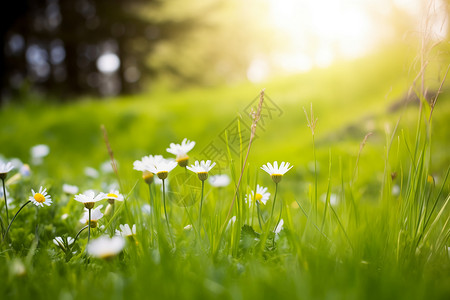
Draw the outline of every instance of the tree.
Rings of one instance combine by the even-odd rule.
[[[196,18],[190,17],[173,19],[163,18],[149,18],[145,12],[150,12],[154,15],[163,10],[165,1],[152,0],[17,0],[12,2],[8,10],[2,10],[3,24],[0,31],[2,49],[0,58],[2,98],[12,95],[25,86],[31,86],[35,89],[65,97],[88,93],[96,93],[104,95],[114,95],[120,93],[129,93],[139,90],[140,78],[153,75],[158,72],[148,64],[142,64],[159,43],[173,40],[178,36],[185,34],[197,26],[198,22]]]

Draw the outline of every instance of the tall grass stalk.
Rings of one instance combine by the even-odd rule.
[[[4,198],[5,203],[6,217],[6,222],[8,225],[9,219],[9,217],[8,206],[6,193],[5,184],[5,180],[2,175],[2,182]],[[2,225],[3,227],[3,222]]]
[[[314,117],[313,107],[311,102],[310,109],[310,116],[308,116],[308,114],[305,108],[303,108],[307,121],[307,126],[310,128],[312,136],[313,157],[314,163],[314,202],[315,218],[317,221],[318,215],[318,181],[317,166],[317,162],[315,144],[315,131],[318,119]]]
[[[249,141],[246,155],[243,163],[241,169],[240,175],[237,183],[232,201],[226,217],[219,234],[218,244],[220,244],[223,234],[224,229],[225,229],[227,224],[230,219],[232,210],[233,210],[234,204],[238,195],[240,191],[240,186],[249,155],[252,143],[256,133],[257,124],[260,119],[262,110],[262,106],[264,99],[264,94],[265,90],[263,89],[260,93],[260,99],[256,113],[253,110],[252,117],[253,121],[251,127],[251,132]],[[228,152],[229,154],[229,148],[227,143]],[[217,253],[218,248],[215,252]]]

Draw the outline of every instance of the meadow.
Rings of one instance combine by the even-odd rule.
[[[20,102],[7,104],[0,112],[0,157],[3,162],[14,161],[17,166],[5,178],[10,213],[7,218],[3,192],[0,205],[3,224],[0,263],[0,298],[5,299],[211,299],[448,299],[450,295],[450,244],[448,122],[450,111],[449,84],[443,82],[448,62],[448,50],[441,48],[430,53],[430,61],[425,72],[414,51],[403,46],[391,48],[358,60],[338,63],[326,69],[315,69],[307,73],[275,79],[260,85],[249,83],[210,88],[194,88],[171,91],[156,88],[145,94],[100,100],[87,97],[72,103],[62,104],[35,94],[26,94]],[[171,143],[180,143],[185,138],[197,142],[189,154],[189,166],[197,160],[211,160],[216,163],[207,175],[227,174],[231,182],[219,188],[184,167],[176,166],[162,182],[143,181],[142,172],[133,168],[133,163],[148,155],[175,156],[165,151]],[[117,189],[124,199],[113,203],[103,199],[96,204],[104,215],[89,231],[91,243],[103,236],[113,237],[123,224],[136,225],[136,231],[124,233],[125,246],[115,255],[99,258],[87,250],[88,230],[83,230],[72,245],[65,244],[67,237],[73,238],[88,222],[80,222],[85,207],[74,199],[87,190],[108,194]],[[7,222],[40,186],[45,187],[53,202],[50,206],[27,205],[17,216],[8,233],[4,234]],[[290,163],[293,167],[277,182],[260,167],[274,161]],[[30,154],[30,148],[42,144],[51,150],[41,157]],[[77,186],[76,193],[63,188],[64,183]],[[268,196],[257,191],[257,185],[267,187]],[[252,124],[257,130],[249,148]],[[262,89],[265,101],[258,111]],[[63,237],[62,244],[54,243],[55,237]],[[429,97],[423,97],[426,87]]]

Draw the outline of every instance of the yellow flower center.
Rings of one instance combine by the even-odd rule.
[[[160,178],[159,179],[163,180],[167,178],[168,176],[168,172],[166,171],[160,171],[159,173],[158,171],[156,175]]]
[[[188,164],[189,156],[185,155],[186,156],[181,156],[176,158],[176,161],[180,167],[186,167]]]
[[[208,177],[208,172],[198,172],[197,175],[198,173],[198,177],[201,181],[205,181]]]
[[[95,206],[95,202],[85,202],[84,204],[85,208],[90,209],[91,209]]]
[[[255,198],[257,201],[261,201],[261,200],[263,197],[261,194],[257,193],[256,194]]]
[[[34,196],[35,201],[37,201],[39,203],[44,203],[46,199],[45,198],[41,193],[36,193]]]
[[[272,174],[271,177],[274,182],[278,184],[281,180],[283,176],[282,174]]]
[[[144,180],[147,184],[151,184],[153,181],[153,177],[154,177],[153,173],[146,171],[144,171],[142,176]]]
[[[116,194],[112,193],[108,193],[107,196],[109,198],[118,198],[118,196]]]

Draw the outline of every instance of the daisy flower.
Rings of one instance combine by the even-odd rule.
[[[72,245],[74,243],[74,239],[71,237],[67,237],[67,239],[65,239],[61,237],[58,236],[53,239],[53,243],[59,247],[64,251],[68,248],[68,246]]]
[[[49,154],[50,150],[49,146],[44,144],[38,144],[40,145],[36,145],[31,148],[30,151],[32,158],[41,158],[45,157]]]
[[[268,162],[267,164],[262,166],[261,168],[269,174],[274,182],[277,184],[280,182],[284,174],[292,168],[294,166],[290,166],[290,163],[282,162],[279,167],[277,161],[275,161],[273,165],[272,167],[272,164]]]
[[[149,171],[149,167],[164,159],[162,155],[158,155],[152,156],[154,155],[148,155],[150,156],[145,156],[140,160],[138,160],[134,161],[133,166],[135,170],[142,171]]]
[[[245,199],[246,203],[248,200],[249,205],[250,205],[256,200],[265,205],[269,199],[271,194],[266,190],[269,188],[258,185],[257,184],[256,192],[256,196],[254,196],[254,191],[251,192],[251,194],[248,194]]]
[[[176,161],[180,167],[185,167],[188,165],[188,161],[189,157],[187,154],[190,150],[192,150],[196,143],[194,141],[190,141],[186,138],[181,142],[183,143],[179,144],[171,143],[169,148],[166,149],[166,151],[172,154],[176,155]]]
[[[142,177],[147,184],[151,184],[152,183],[154,178],[154,174],[153,173],[149,171],[150,166],[152,166],[158,161],[163,160],[163,156],[162,155],[158,155],[152,156],[154,155],[148,155],[150,156],[145,156],[140,160],[138,160],[134,161],[133,165],[135,170],[142,171],[143,173]]]
[[[124,196],[123,195],[118,192],[120,191],[114,190],[110,190],[110,191],[106,196],[106,198],[110,204],[114,204],[114,201],[122,201],[124,200]]]
[[[62,188],[64,193],[68,194],[72,194],[74,195],[78,193],[79,189],[78,187],[74,185],[64,184],[63,184]]]
[[[125,238],[128,237],[132,237],[136,235],[136,225],[134,224],[131,229],[130,226],[127,224],[123,224],[125,225],[119,224],[120,230],[117,230],[116,228],[116,235],[119,235]]]
[[[199,164],[199,161],[196,161],[194,165],[188,166],[186,168],[191,171],[195,173],[197,173],[199,179],[202,181],[206,180],[208,177],[208,173],[216,164],[215,162],[211,164],[211,160],[207,160],[206,162],[202,160]]]
[[[7,162],[6,164],[4,163],[0,163],[0,179],[4,180],[5,178],[6,180],[7,175],[14,167],[11,162]]]
[[[90,242],[87,246],[87,252],[92,256],[104,259],[112,258],[121,252],[125,245],[125,241],[123,237],[119,236],[115,236],[111,238],[107,236],[102,236]]]
[[[96,201],[97,202],[103,200],[107,198],[107,195],[103,193],[100,193],[96,196],[94,191],[90,190],[89,190],[82,194],[75,195],[75,200],[84,204],[85,208],[92,209],[94,206]]]
[[[90,227],[95,228],[96,228],[98,224],[98,220],[102,218],[104,215],[100,210],[103,206],[104,205],[99,205],[99,206],[92,210],[91,213],[91,220]],[[88,225],[89,221],[89,209],[85,208],[85,210],[83,216],[80,220],[80,224],[81,223]]]
[[[166,159],[162,159],[160,160],[155,160],[154,164],[148,166],[148,171],[149,171],[157,175],[159,179],[163,180],[167,178],[168,177],[168,173],[174,169],[177,165],[177,162],[173,160]]]
[[[30,201],[37,206],[39,206],[43,207],[45,203],[45,205],[50,206],[52,203],[51,196],[46,192],[46,188],[44,188],[41,186],[39,190],[40,191],[36,193],[33,189],[31,190],[33,195],[29,197],[29,201]]]
[[[211,176],[209,179],[209,183],[214,187],[225,187],[229,185],[230,183],[230,179],[228,175],[224,174],[220,175]]]
[[[31,148],[30,151],[31,156],[31,160],[34,165],[38,165],[42,164],[43,160],[43,158],[47,156],[49,154],[50,150],[49,146],[44,144],[39,144],[41,145],[36,145]]]
[[[91,178],[95,179],[99,177],[99,172],[94,168],[90,167],[86,167],[84,170],[85,175]]]

